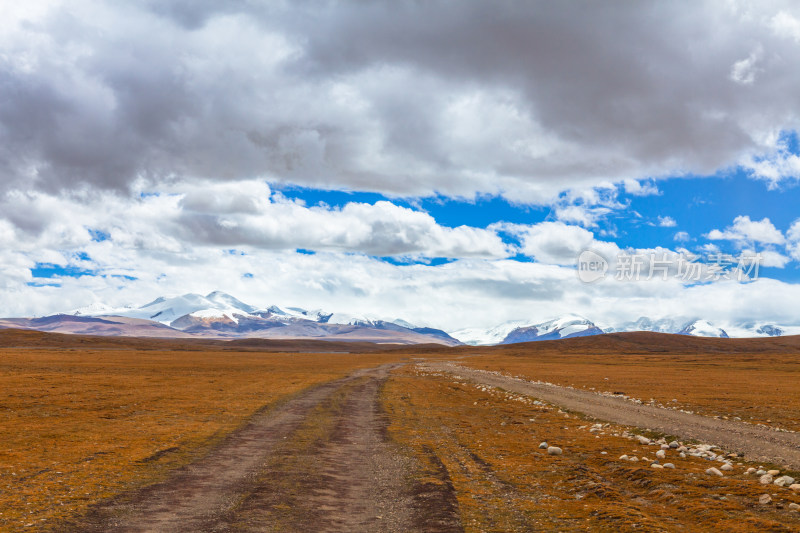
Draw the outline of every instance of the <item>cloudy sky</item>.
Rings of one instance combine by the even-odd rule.
[[[718,323],[756,321],[800,325],[800,189],[800,9],[795,2],[754,1],[589,3],[585,2],[280,2],[181,0],[0,2],[0,316],[28,316],[64,311],[93,303],[140,304],[161,295],[222,290],[255,305],[294,305],[411,321],[451,329],[495,325],[508,319],[547,319],[572,311],[608,325],[642,316],[700,316]],[[648,280],[617,280],[620,255],[688,257],[703,265],[759,252],[759,275],[683,279],[674,272]],[[588,285],[578,278],[575,260],[587,248],[609,259],[608,277]]]

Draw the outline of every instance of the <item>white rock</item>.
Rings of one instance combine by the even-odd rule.
[[[562,455],[562,449],[558,447],[554,446],[549,446],[547,449],[547,453],[550,455]]]
[[[773,476],[777,476],[780,474],[780,470],[770,470],[766,472]]]
[[[664,467],[661,465],[657,463],[653,463],[652,465],[651,463],[651,468],[659,469],[663,469]]]
[[[756,469],[753,467],[751,467],[747,469],[746,474],[752,474],[756,472]]]
[[[723,473],[715,467],[711,467],[705,471],[706,474],[719,476],[722,477]]]
[[[625,454],[621,456],[620,455],[619,460],[627,460],[629,459],[628,455]]]
[[[761,476],[767,473],[765,470],[761,469],[760,469],[756,471],[756,475]]]
[[[666,456],[666,452],[663,450],[658,450],[655,455],[656,455],[656,457],[660,459],[664,459]]]
[[[794,484],[796,480],[790,476],[786,475],[785,475],[781,477],[783,478],[785,482],[784,486],[788,487]]]
[[[649,438],[640,435],[636,437],[636,438],[639,443],[643,445],[649,445],[651,441],[650,440]]]
[[[661,444],[660,448],[663,450],[671,449],[670,448],[670,446],[666,444]]]
[[[668,469],[675,469],[675,465],[672,463],[664,463],[663,466],[663,468]]]
[[[774,485],[781,487],[784,487],[786,484],[786,480],[782,477],[775,479],[773,483],[775,484]]]
[[[678,455],[682,458],[685,458],[686,456],[687,455],[683,452],[682,452]]]
[[[800,510],[800,505],[796,503],[790,503],[788,507],[789,507],[789,509],[793,511],[797,511]]]
[[[546,449],[548,448],[548,444],[545,440],[545,442],[541,442],[539,446],[539,449]]]
[[[760,483],[765,485],[770,484],[773,482],[773,476],[768,473],[763,475],[758,479]]]
[[[720,468],[720,470],[725,471],[731,471],[734,469],[733,466],[727,463],[725,464],[723,464]]]
[[[630,463],[631,462],[637,462],[639,461],[638,457],[634,456],[633,456],[629,458]]]
[[[800,484],[798,484],[797,483],[789,486],[788,488],[796,492],[800,492]]]
[[[772,500],[771,496],[768,494],[763,494],[759,496],[759,503],[763,505],[769,504]]]
[[[673,449],[675,449],[679,448],[680,445],[679,444],[677,441],[673,441],[669,443],[669,447]]]

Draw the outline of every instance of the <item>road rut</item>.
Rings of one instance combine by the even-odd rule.
[[[440,483],[434,491],[416,484],[413,474],[417,467],[413,459],[387,439],[387,421],[381,410],[378,396],[381,385],[395,365],[385,365],[377,368],[358,371],[345,378],[309,389],[278,406],[259,413],[204,458],[175,472],[164,482],[97,506],[69,531],[165,532],[264,531],[461,531],[457,503],[450,484]],[[309,432],[317,439],[299,450],[290,445]]]

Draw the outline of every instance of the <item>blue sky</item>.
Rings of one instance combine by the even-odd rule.
[[[623,183],[613,189],[613,208],[606,215],[599,217],[590,228],[622,248],[645,249],[661,247],[673,249],[678,245],[699,253],[707,253],[703,246],[714,243],[722,252],[736,254],[742,249],[736,241],[708,239],[709,231],[729,226],[737,216],[747,215],[753,220],[768,219],[779,231],[786,232],[797,219],[800,193],[795,180],[773,186],[762,180],[753,179],[742,167],[719,172],[713,176],[680,176],[647,183],[657,189],[646,195],[627,193]],[[338,210],[349,203],[373,203],[383,201],[429,213],[441,225],[452,227],[464,225],[485,228],[497,223],[532,224],[558,219],[553,207],[515,203],[501,196],[481,196],[470,200],[437,196],[425,198],[397,198],[374,193],[312,189],[286,185],[277,189],[282,195],[310,206],[324,205]],[[795,282],[800,276],[799,262],[793,261],[784,268],[767,268],[763,272],[776,279]],[[503,235],[505,243],[515,243],[513,236]],[[689,238],[676,240],[678,232],[687,233]],[[796,142],[791,153],[798,155]],[[765,249],[764,245],[757,244],[755,250]],[[663,223],[668,217],[673,222]],[[522,261],[531,259],[519,256]]]
[[[106,0],[78,0],[69,3],[36,1],[8,6],[0,25],[0,70],[3,74],[0,127],[0,316],[27,316],[69,311],[89,304],[138,305],[162,295],[221,290],[258,306],[280,305],[319,308],[449,329],[488,328],[509,320],[543,321],[571,312],[611,326],[641,317],[701,317],[736,331],[753,322],[799,328],[800,266],[800,100],[800,11],[794,2],[778,0],[751,5],[700,1],[688,6],[655,1],[616,6],[553,2],[299,3],[240,3],[166,2],[124,5]],[[666,254],[672,262],[688,255],[762,253],[759,279],[658,280],[586,283],[577,276],[576,259],[587,248],[603,254],[613,272],[620,256]]]

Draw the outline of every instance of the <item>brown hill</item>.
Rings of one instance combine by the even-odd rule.
[[[66,334],[16,329],[0,329],[0,348],[14,347],[19,348],[103,349],[172,350],[218,350],[292,352],[371,352],[393,350],[422,356],[447,354],[455,356],[484,354],[518,356],[541,354],[596,354],[600,355],[627,354],[742,354],[777,353],[800,354],[800,336],[735,339],[705,338],[663,333],[641,332],[614,333],[594,336],[484,347],[463,346],[449,347],[433,344],[401,345],[376,342],[309,339],[268,339],[254,338],[226,340],[195,338],[175,339],[140,337],[121,337]]]

